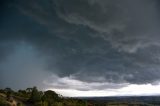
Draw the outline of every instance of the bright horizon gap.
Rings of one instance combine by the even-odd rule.
[[[83,91],[72,89],[59,89],[49,88],[45,90],[52,90],[63,96],[68,97],[105,97],[122,96],[159,96],[160,94],[160,90],[159,92],[160,87],[160,83],[159,85],[143,84],[143,85],[132,84],[126,87],[123,87],[119,89],[97,90]]]

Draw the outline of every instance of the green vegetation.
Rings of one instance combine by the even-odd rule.
[[[113,97],[113,101],[107,101],[91,100],[84,99],[68,98],[62,96],[51,90],[45,91],[44,92],[40,91],[35,87],[31,88],[27,88],[26,90],[22,90],[14,91],[10,88],[0,89],[0,106],[160,106],[159,104],[160,104],[159,102],[151,101],[153,100],[148,101],[148,103],[140,102],[132,101],[134,102],[127,102],[127,99],[126,102],[118,101],[114,100],[114,98]]]
[[[26,90],[19,90],[16,92],[9,88],[3,89],[0,90],[0,106],[87,106],[86,102],[82,100],[78,99],[70,98],[65,98],[53,91],[49,90],[44,92],[40,91],[35,87],[31,88],[27,88]]]
[[[2,97],[0,97],[0,106],[9,106],[9,103]]]

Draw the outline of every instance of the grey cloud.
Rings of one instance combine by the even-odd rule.
[[[56,4],[56,11],[60,18],[61,18],[70,23],[78,25],[84,25],[89,27],[99,32],[99,36],[101,36],[112,44],[112,46],[120,50],[118,51],[123,51],[131,53],[135,52],[140,48],[149,47],[147,46],[154,45],[159,45],[159,41],[156,37],[160,38],[156,35],[159,33],[159,24],[158,9],[156,6],[157,1],[155,0],[154,1],[148,0],[140,0],[142,1],[136,0],[132,1],[124,0],[120,1],[114,0],[100,0],[102,1],[95,0],[91,1],[81,0],[73,1],[75,0],[64,1],[66,0],[55,0]]]
[[[153,83],[160,80],[159,67],[160,62],[159,53],[160,53],[159,34],[158,27],[159,29],[158,8],[155,6],[158,4],[157,0],[136,0],[132,1],[124,0],[120,1],[112,0],[100,0],[102,1],[94,0],[90,1],[84,0],[48,0],[44,1],[40,0],[35,1],[29,0],[16,0],[8,13],[13,13],[8,16],[5,19],[6,24],[2,25],[0,31],[1,35],[1,44],[4,40],[5,44],[8,42],[16,42],[23,41],[28,43],[33,46],[36,51],[47,59],[48,70],[57,76],[60,81],[56,80],[58,83],[51,85],[60,88],[75,87],[75,89],[83,90],[108,88],[113,84],[113,88],[120,87],[119,84],[128,83],[138,84]],[[59,79],[67,78],[67,76],[73,76],[75,80],[88,84],[93,83],[90,87],[85,86],[87,89],[81,87],[77,88],[73,85],[66,85]],[[106,85],[94,86],[95,83],[113,83],[110,85]],[[0,46],[1,50],[5,53],[6,46]],[[15,45],[11,45],[12,48]]]
[[[119,84],[117,84],[105,82],[101,83],[103,82],[93,82],[89,83],[74,79],[74,76],[65,77],[61,77],[61,78],[58,76],[54,75],[52,76],[46,80],[44,82],[45,85],[50,88],[56,88],[60,89],[58,88],[69,89],[74,89],[83,91],[94,90],[102,90],[111,89],[115,89],[129,85],[127,83]]]
[[[10,87],[12,87],[12,89],[25,89],[28,87],[32,87],[36,85],[40,89],[44,89],[44,84],[42,83],[45,78],[50,76],[51,75],[47,72],[43,70],[45,70],[45,59],[43,59],[43,57],[38,56],[36,52],[32,46],[30,44],[26,43],[19,43],[15,46],[14,51],[11,51],[10,55],[6,57],[7,58],[3,60],[0,65],[1,74],[0,75],[0,80],[2,81],[0,85],[1,88]]]

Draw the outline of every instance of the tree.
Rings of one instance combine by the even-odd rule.
[[[27,88],[26,91],[27,93],[31,93],[33,89],[34,88]]]
[[[49,90],[45,92],[44,93],[44,94],[42,98],[42,101],[47,101],[47,102],[49,106],[60,100],[59,95],[53,91]]]
[[[41,95],[37,89],[36,87],[33,87],[29,101],[33,103],[35,103],[41,101]]]
[[[4,92],[5,90],[7,97],[8,100],[10,100],[11,96],[14,92],[11,88],[5,88]]]

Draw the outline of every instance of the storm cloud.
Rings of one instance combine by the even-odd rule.
[[[2,16],[0,22],[1,22],[0,29],[0,63],[6,60],[12,53],[12,52],[24,47],[14,48],[22,42],[32,46],[35,50],[30,50],[30,52],[36,51],[39,56],[45,58],[43,64],[38,63],[31,67],[42,67],[42,69],[39,73],[43,73],[42,71],[54,74],[54,77],[48,77],[48,74],[43,76],[45,80],[45,84],[51,84],[47,86],[52,86],[58,88],[68,88],[72,87],[79,90],[101,89],[112,88],[118,88],[126,85],[127,84],[157,84],[160,80],[160,38],[159,34],[160,34],[159,6],[160,4],[158,0],[81,0],[28,0],[15,0],[2,3],[3,8],[1,12]],[[60,84],[65,83],[64,79],[78,83],[80,86],[70,85],[66,81],[66,84]],[[6,78],[5,74],[0,74],[0,78],[2,79]],[[7,62],[2,66],[7,67]],[[32,69],[29,68],[30,74]],[[35,60],[36,63],[39,60]],[[69,79],[71,75],[73,77]],[[2,73],[4,73],[2,69]]]

